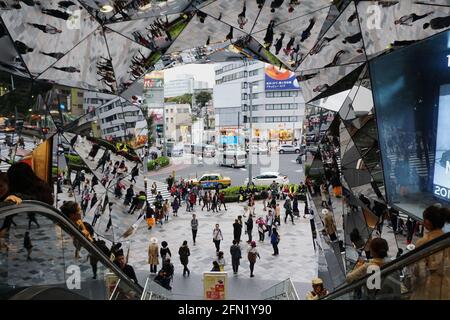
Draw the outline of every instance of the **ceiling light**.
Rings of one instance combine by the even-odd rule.
[[[100,9],[101,12],[108,13],[112,11],[113,11],[114,8],[110,5],[108,4],[104,4],[106,5],[102,5]]]

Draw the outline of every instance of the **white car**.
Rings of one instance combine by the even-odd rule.
[[[264,154],[268,153],[268,150],[266,146],[262,145],[252,145],[251,149],[252,151],[252,153],[257,153]]]
[[[264,172],[259,175],[253,177],[252,182],[256,185],[270,185],[274,181],[280,185],[289,184],[289,179],[287,176],[283,175],[278,172]],[[248,177],[245,181],[245,184],[249,183],[248,182]]]
[[[298,146],[291,145],[287,144],[284,144],[279,147],[279,152],[280,154],[289,153],[299,153],[301,152],[301,148]]]

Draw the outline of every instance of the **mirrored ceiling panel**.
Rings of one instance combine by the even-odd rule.
[[[313,13],[300,16],[292,19],[286,20],[275,19],[268,21],[263,30],[253,32],[252,36],[263,45],[267,49],[290,68],[294,71],[300,64],[306,54],[315,44],[321,30],[321,27],[328,15],[330,8],[326,7]]]
[[[195,17],[194,16],[188,25],[170,47],[168,53],[179,51],[181,51],[195,47],[207,46],[211,44],[221,43],[225,42],[230,43],[240,37],[245,36],[244,32],[214,18],[205,14],[205,16],[199,16],[200,11],[198,11]]]
[[[301,64],[298,70],[307,70],[321,68],[325,68],[345,64],[365,61],[364,46],[362,40],[362,36],[355,5],[352,1],[328,30],[317,42],[307,55]]]
[[[17,48],[20,48],[22,56],[30,72],[35,76],[43,72],[90,34],[99,26],[92,15],[75,1],[44,1],[32,6],[25,3],[20,9],[5,10],[1,11],[1,16]],[[28,1],[33,3],[36,1]]]
[[[305,101],[308,102],[325,92],[329,90],[332,86],[345,77],[351,73],[356,69],[362,65],[362,62],[357,64],[351,64],[349,65],[332,67],[324,69],[321,69],[299,73],[297,79],[299,80],[300,86],[304,86],[306,90],[303,90],[303,93]],[[353,83],[350,85],[353,86]]]
[[[164,52],[178,36],[188,23],[190,19],[190,15],[184,14],[176,14],[174,15],[167,15],[163,17],[156,17],[148,19],[143,19],[131,21],[109,24],[108,28],[115,31],[149,49],[152,51],[157,51]]]
[[[108,93],[113,93],[117,92],[117,88],[116,81],[111,59],[109,55],[102,29],[99,28],[65,55],[53,65],[49,69],[39,76],[39,79],[44,79],[50,82],[67,86],[75,87],[93,91],[100,91]],[[120,44],[114,44],[119,46]]]
[[[0,71],[8,72],[9,73],[24,77],[31,77],[25,64],[18,50],[14,45],[8,33],[8,31],[0,20],[0,48],[3,48],[0,51]]]
[[[425,38],[450,28],[450,9],[448,1],[444,1],[446,6],[438,6],[430,5],[433,1],[422,1],[417,4],[416,1],[402,1],[384,2],[376,6],[370,1],[360,1],[358,4],[358,12],[366,12],[369,14],[359,16],[361,26],[367,55],[373,56],[389,49],[408,44]]]

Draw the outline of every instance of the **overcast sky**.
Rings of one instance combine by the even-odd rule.
[[[206,81],[209,83],[209,87],[212,88],[215,81],[214,78],[214,64],[190,64],[168,69],[164,71],[164,78],[165,82],[170,81],[176,79],[176,74],[189,74],[193,75],[196,81]]]

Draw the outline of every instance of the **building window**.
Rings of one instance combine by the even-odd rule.
[[[247,82],[243,82],[242,85],[242,89],[247,89],[248,87],[248,83]]]
[[[241,98],[242,96],[242,100],[247,100],[247,93],[242,93]]]

